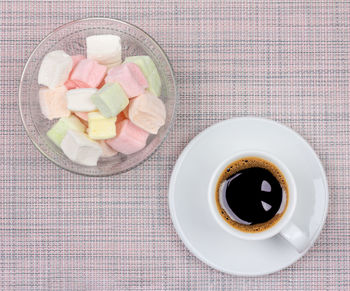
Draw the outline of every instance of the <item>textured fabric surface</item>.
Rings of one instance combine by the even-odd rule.
[[[0,290],[350,290],[350,152],[349,93],[350,1],[182,1],[15,1],[0,1],[0,41],[1,45],[0,82],[1,91],[0,146]],[[221,120],[248,115],[270,118],[288,125],[302,135],[314,148],[324,165],[328,176],[330,195],[329,213],[325,227],[316,243],[304,257],[285,270],[263,277],[238,277],[224,274],[210,268],[191,255],[181,242],[172,225],[167,204],[167,189],[173,165],[186,144],[203,129]],[[175,125],[167,140],[152,158],[132,171],[118,176],[106,178],[86,178],[61,170],[42,156],[30,142],[21,123],[17,103],[17,92],[22,69],[31,52],[43,37],[58,26],[70,21],[90,16],[119,18],[135,24],[150,33],[163,47],[174,67],[178,83],[180,103]]]

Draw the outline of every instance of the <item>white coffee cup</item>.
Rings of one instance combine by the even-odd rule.
[[[255,151],[247,151],[238,153],[223,161],[216,169],[213,174],[209,184],[209,203],[211,211],[215,219],[222,228],[229,233],[241,239],[250,240],[262,240],[270,238],[278,234],[288,241],[300,254],[308,247],[310,241],[306,234],[297,226],[293,223],[292,219],[296,206],[298,193],[293,176],[287,167],[278,159],[269,153],[253,150]],[[288,187],[288,200],[287,207],[282,216],[274,225],[262,231],[253,233],[245,232],[235,228],[226,222],[220,214],[216,204],[215,192],[217,183],[220,176],[229,164],[244,157],[257,157],[268,161],[275,165],[283,174],[286,180]]]

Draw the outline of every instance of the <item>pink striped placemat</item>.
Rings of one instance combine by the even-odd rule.
[[[349,87],[350,1],[251,1],[154,1],[95,1],[0,1],[0,86],[1,90],[0,155],[2,165],[0,175],[0,290],[350,290],[350,154]],[[270,118],[288,125],[302,135],[314,147],[325,167],[329,181],[330,193],[329,215],[324,229],[314,247],[300,260],[289,268],[268,276],[246,278],[227,275],[211,269],[190,254],[174,231],[167,206],[167,188],[172,168],[178,156],[188,142],[202,130],[218,121],[234,117],[250,115]],[[99,179],[81,177],[61,170],[41,156],[28,139],[20,120],[17,103],[17,93],[21,71],[30,53],[44,36],[58,26],[70,21],[90,16],[119,18],[135,24],[150,33],[166,51],[174,67],[178,83],[180,103],[175,125],[167,140],[153,157],[138,168],[119,176]]]

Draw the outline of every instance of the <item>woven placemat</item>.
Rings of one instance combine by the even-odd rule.
[[[349,79],[350,1],[182,1],[0,1],[0,86],[1,90],[0,147],[1,168],[0,175],[0,290],[294,290],[350,290],[350,163]],[[212,269],[195,258],[184,246],[173,228],[167,204],[167,188],[172,168],[178,156],[188,142],[203,129],[219,121],[238,116],[261,116],[284,123],[298,132],[314,147],[326,170],[329,181],[330,195],[329,215],[325,227],[313,248],[299,261],[285,270],[268,276],[247,278],[227,275]],[[18,86],[22,69],[31,52],[43,37],[58,26],[73,20],[90,16],[119,18],[140,26],[158,41],[170,58],[177,77],[180,101],[176,122],[167,140],[152,158],[134,170],[119,176],[104,178],[87,178],[72,174],[58,168],[40,155],[28,139],[20,120],[17,101]]]

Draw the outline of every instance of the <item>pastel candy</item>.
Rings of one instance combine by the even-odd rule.
[[[62,50],[57,50],[49,53],[45,56],[42,62],[39,70],[38,79],[38,83],[42,85],[46,86],[52,89],[63,85],[66,81],[71,71],[73,65],[73,61],[71,57]]]
[[[121,64],[121,60],[118,61],[114,63],[106,64],[108,70],[110,70],[110,69],[120,65]]]
[[[114,137],[116,134],[116,117],[109,118],[105,118],[103,115],[98,112],[92,112],[88,114],[88,134],[91,139],[98,140],[106,139]]]
[[[70,115],[72,116],[60,118],[47,133],[47,135],[51,141],[53,141],[59,148],[62,141],[68,130],[68,129],[80,132],[84,132],[86,128],[80,121],[78,118],[73,115]]]
[[[106,84],[99,90],[93,95],[90,97],[103,116],[107,118],[114,117],[122,111],[128,104],[129,100],[125,93],[119,84],[115,83]]]
[[[137,96],[145,92],[145,90],[148,86],[148,83],[146,79],[140,69],[136,64],[132,63],[126,63],[119,66],[113,68],[109,70],[105,80],[106,83],[116,82],[120,84],[130,99],[131,98]]]
[[[117,122],[116,120],[117,123],[122,121],[127,118],[124,113],[124,111],[120,112],[117,116]]]
[[[73,114],[77,117],[78,117],[81,123],[87,128],[88,126],[88,121],[83,119],[78,116],[78,114],[81,112],[74,112]],[[83,112],[81,113],[85,114],[85,112]],[[88,114],[87,112],[86,114]]]
[[[67,105],[68,109],[72,111],[83,112],[87,112],[92,111],[97,109],[97,108],[93,102],[92,103],[91,96],[98,91],[97,90],[96,88],[82,88],[80,89],[73,89],[66,92]]]
[[[87,57],[91,59],[95,60],[101,64],[106,65],[115,65],[121,63],[121,40],[119,36],[107,34],[97,35],[90,36],[86,38],[87,50]]]
[[[71,75],[71,80],[77,82],[83,82],[83,84],[87,84],[89,87],[96,88],[102,81],[103,80],[107,70],[107,67],[98,63],[97,61],[90,59],[82,59],[77,65],[73,71]]]
[[[81,55],[75,55],[71,56],[73,63],[72,69],[74,69],[79,62],[84,59],[85,59],[85,56]]]
[[[125,118],[129,119],[128,112],[129,112],[129,108],[130,102],[129,105],[122,111],[124,112],[122,112]]]
[[[116,124],[116,137],[112,139],[107,139],[106,143],[115,150],[124,154],[131,154],[136,152],[144,148],[146,144],[147,139],[149,135],[149,133],[136,126],[131,122],[126,119]]]
[[[70,80],[68,80],[64,83],[64,87],[65,86],[67,90],[70,90],[78,87],[75,86],[75,82]]]
[[[119,153],[118,152],[111,148],[105,141],[102,140],[98,141],[99,145],[100,145],[102,150],[102,155],[100,156],[106,158],[114,156]]]
[[[105,83],[104,79],[99,85],[98,87],[97,85],[97,89],[101,89],[105,84]]]
[[[76,81],[71,80],[67,80],[64,84],[64,85],[67,89],[68,90],[79,88],[89,88],[91,87],[87,84],[81,81],[75,80]]]
[[[68,158],[77,163],[82,165],[91,166],[96,166],[99,158],[102,154],[102,150],[100,145],[96,142],[90,139],[83,133],[71,130],[68,130],[66,134],[61,143],[61,148]]]
[[[132,57],[127,57],[124,62],[125,63],[134,63],[139,66],[143,74],[146,78],[149,86],[149,90],[152,94],[156,96],[160,96],[161,90],[161,80],[157,69],[152,59],[148,56],[130,56]]]
[[[67,117],[70,115],[70,111],[68,110],[65,95],[67,90],[64,85],[59,87],[54,89],[44,88],[39,88],[39,102],[42,114],[50,120],[55,119],[53,118]]]
[[[145,93],[131,100],[129,105],[129,109],[127,115],[130,120],[136,125],[146,131],[153,134],[157,134],[159,128],[165,124],[166,112],[165,106],[163,102],[157,97],[150,93]]]
[[[68,82],[70,80],[71,76],[72,73],[77,64],[82,60],[86,58],[82,55],[73,55],[75,56],[71,56],[72,60],[72,68],[67,81],[65,82]]]
[[[85,59],[86,58],[82,55],[73,55],[75,56],[71,56],[73,62],[72,69],[69,76],[67,81],[63,84],[66,86],[67,90],[78,88],[87,88],[90,86],[82,82],[77,82],[70,80],[71,76],[72,73],[78,63],[83,59]]]
[[[82,120],[87,121],[88,121],[88,112],[74,112],[74,114]]]

